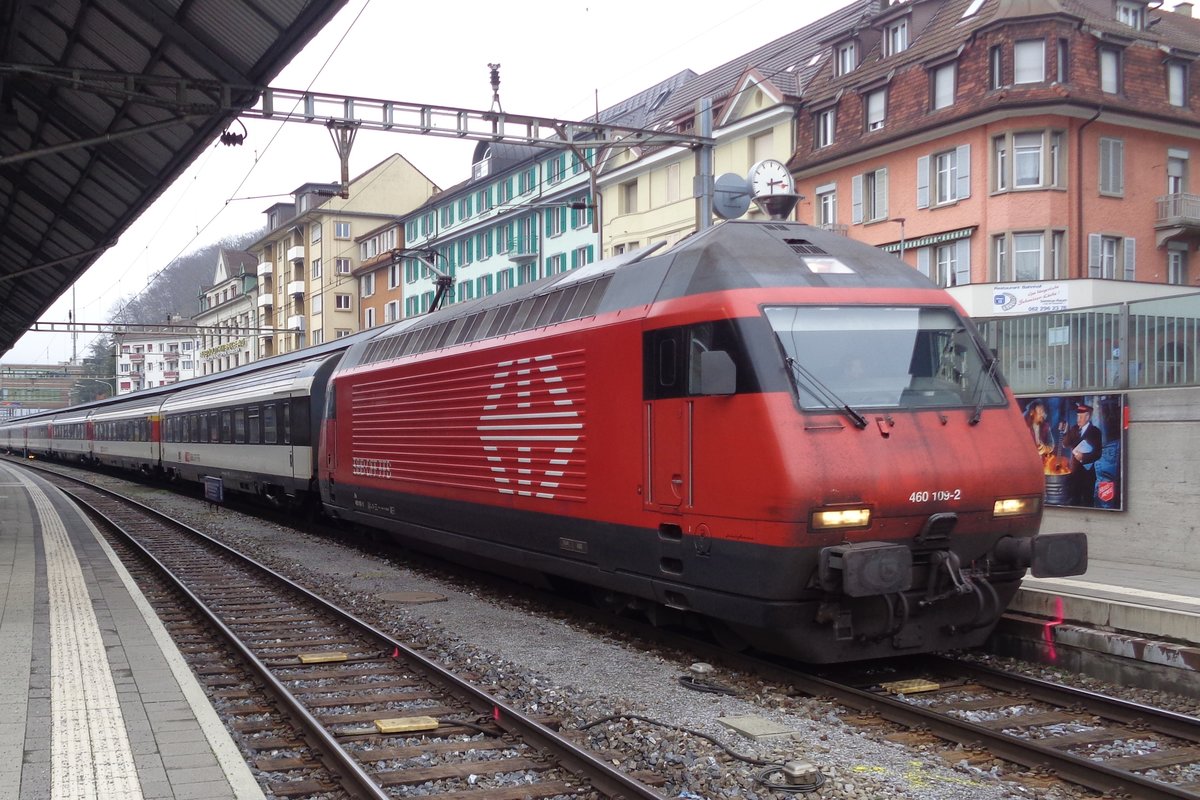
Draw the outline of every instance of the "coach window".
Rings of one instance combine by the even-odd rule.
[[[208,413],[209,423],[209,443],[220,443],[220,429],[219,412],[213,411]]]
[[[209,420],[207,414],[202,413],[198,415],[198,436],[196,440],[199,443],[205,443],[209,441]]]
[[[310,426],[310,402],[308,397],[294,398],[292,402],[293,408],[291,414],[292,432],[292,443],[301,446],[311,445]]]
[[[199,430],[199,418],[197,414],[190,414],[188,417],[188,427],[189,431],[188,438],[188,443],[195,443],[201,441]]]
[[[220,418],[219,441],[222,443],[232,443],[232,416],[231,411],[227,410],[220,411]]]
[[[291,423],[290,404],[286,401],[281,404],[281,412],[282,442],[285,444],[291,444]]]
[[[256,406],[247,409],[248,429],[248,436],[250,444],[259,444],[261,441],[261,425],[259,408]]]
[[[245,409],[239,408],[233,412],[234,426],[234,443],[246,443],[246,414]]]
[[[276,406],[272,404],[263,406],[264,442],[267,444],[275,444],[277,441]]]

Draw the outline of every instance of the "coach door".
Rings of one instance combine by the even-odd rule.
[[[644,393],[645,429],[644,436],[647,474],[645,506],[662,510],[674,510],[689,502],[692,404],[686,396],[686,383],[682,328],[645,332],[644,337]]]

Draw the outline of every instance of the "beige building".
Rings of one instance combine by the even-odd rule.
[[[787,162],[794,153],[797,113],[804,87],[817,70],[829,38],[852,28],[871,4],[868,0],[862,0],[701,75],[691,75],[680,85],[652,99],[636,124],[649,128],[699,134],[697,107],[702,98],[713,101],[714,177],[730,172],[745,178],[752,165],[767,158]],[[665,240],[670,245],[699,228],[693,186],[697,170],[694,152],[682,148],[612,149],[598,181],[602,215],[602,251],[606,257]],[[744,218],[765,218],[753,205]]]
[[[199,343],[195,375],[207,375],[226,370],[256,360],[259,356],[259,342],[255,330],[258,321],[256,259],[252,253],[221,248],[219,252],[212,284],[201,289],[198,300],[199,311],[191,320],[202,329],[197,332]]]
[[[356,276],[361,250],[357,237],[424,203],[438,188],[400,155],[396,153],[350,181],[346,198],[340,197],[338,184],[304,184],[295,191],[293,204],[278,204],[267,209],[267,233],[247,248],[257,256],[259,341],[261,358],[284,353],[344,336],[359,330],[359,280]]]

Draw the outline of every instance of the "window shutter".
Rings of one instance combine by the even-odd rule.
[[[592,263],[594,260],[594,246],[589,244],[586,248],[587,258],[587,263]]]
[[[956,242],[956,256],[955,285],[965,285],[971,283],[970,243],[970,239],[963,239]]]
[[[916,250],[917,260],[917,268],[919,272],[928,278],[930,275],[930,248],[923,247]]]
[[[922,156],[917,158],[917,174],[916,178],[917,200],[917,208],[929,208],[929,202],[930,156]]]
[[[852,222],[859,225],[863,220],[863,176],[860,174],[852,176]]]
[[[888,197],[889,193],[888,184],[888,173],[886,167],[876,171],[875,200],[875,208],[874,219],[882,219],[888,217]]]
[[[1132,237],[1126,237],[1124,240],[1124,280],[1131,281],[1135,280],[1136,252],[1136,239]]]
[[[559,232],[565,231],[567,227],[568,209],[564,206],[559,209],[560,223]]]
[[[959,200],[970,198],[970,183],[971,179],[970,158],[970,144],[956,147],[956,158],[957,180],[955,191],[955,197]]]
[[[1101,277],[1101,269],[1100,265],[1101,257],[1101,234],[1088,234],[1088,278],[1097,278]]]

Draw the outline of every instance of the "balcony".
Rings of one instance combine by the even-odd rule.
[[[306,291],[305,280],[292,280],[287,285],[287,293],[296,297],[303,297]]]
[[[537,251],[528,248],[519,250],[515,249],[509,252],[509,260],[518,265],[526,265],[537,261],[538,256]]]
[[[305,257],[305,249],[303,245],[299,245],[291,247],[287,251],[287,259],[292,262],[303,262]]]
[[[270,277],[273,273],[273,263],[268,261],[264,261],[257,264],[257,274],[260,278],[265,277]]]
[[[272,308],[274,303],[273,295],[269,293],[260,294],[257,299],[257,308]]]
[[[178,370],[168,370],[164,372],[164,379],[177,379],[181,376]]]
[[[1200,195],[1180,193],[1157,197],[1156,202],[1156,218],[1155,223],[1157,246],[1163,246],[1167,241],[1200,237]]]
[[[145,359],[145,353],[130,353],[129,358],[132,363],[144,363]]]
[[[303,332],[305,329],[305,317],[302,315],[292,315],[287,318],[287,328],[290,330]]]

